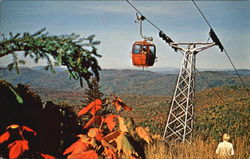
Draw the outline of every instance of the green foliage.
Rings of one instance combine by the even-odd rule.
[[[44,33],[45,28],[33,34],[26,32],[22,34],[18,33],[14,36],[11,32],[8,38],[2,35],[0,43],[0,58],[7,55],[13,55],[13,62],[8,65],[7,67],[9,70],[16,69],[17,73],[19,73],[18,65],[26,62],[18,59],[18,55],[20,52],[24,52],[24,56],[32,58],[36,63],[41,59],[47,59],[47,65],[44,69],[53,71],[53,65],[61,65],[66,66],[70,74],[70,78],[80,80],[82,86],[82,80],[85,79],[89,85],[89,78],[94,74],[99,81],[99,70],[102,70],[98,64],[96,57],[101,57],[97,52],[96,46],[101,43],[98,41],[94,41],[95,35],[91,35],[86,38],[80,38],[80,36],[75,34],[66,35],[58,36],[49,35],[48,33]],[[54,64],[53,64],[52,60],[55,60]]]
[[[81,106],[86,106],[90,103],[96,99],[100,99],[102,101],[104,109],[100,110],[97,114],[105,114],[109,113],[109,111],[107,111],[106,97],[105,99],[104,95],[101,90],[101,86],[99,86],[99,82],[98,81],[96,78],[91,78],[91,80],[88,88],[85,89],[84,93],[83,98],[81,98],[82,103],[80,104],[82,105],[78,105],[77,108],[79,110],[83,107]],[[90,119],[91,116],[84,116],[82,119],[85,121]]]
[[[10,90],[10,92],[12,92],[16,97],[17,102],[21,104],[23,103],[23,100],[21,96],[11,87],[14,87],[10,84],[6,82],[2,81],[0,81],[0,82],[5,84]]]
[[[99,85],[99,83],[97,79],[96,78],[92,78],[90,83],[90,87],[85,89],[84,93],[84,97],[83,104],[87,105],[88,104],[95,100],[95,99],[99,99],[103,100],[103,96],[104,96],[100,89],[102,88]]]

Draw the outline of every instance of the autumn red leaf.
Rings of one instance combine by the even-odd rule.
[[[45,159],[56,159],[56,158],[50,155],[42,153],[40,153],[41,157],[43,157]]]
[[[12,128],[13,129],[19,128],[19,125],[15,124],[8,126],[6,129]]]
[[[106,117],[104,121],[105,123],[106,121],[109,130],[112,131],[116,124],[116,121],[115,123],[114,118],[117,118],[119,116],[117,115],[110,115]]]
[[[104,153],[106,154],[104,155],[108,157],[108,159],[117,159],[115,151],[111,148],[105,148]]]
[[[118,112],[120,111],[121,107],[121,106],[117,100],[113,100],[112,103],[112,104]]]
[[[125,110],[130,111],[133,109],[125,104],[121,106],[125,109]]]
[[[84,157],[86,157],[86,159],[98,159],[98,157],[97,153],[93,150],[88,150],[90,151],[87,151],[83,153]]]
[[[5,133],[0,136],[0,144],[3,143],[3,142],[8,140],[10,136],[9,132],[7,130]]]
[[[121,107],[122,108],[126,110],[130,111],[133,109],[127,105],[123,102],[123,100],[118,97],[114,96],[114,100],[112,101],[112,105],[114,105],[117,111],[120,111]]]
[[[36,132],[32,129],[26,126],[22,126],[23,130],[25,130],[29,132],[32,132],[36,137]]]
[[[118,99],[118,104],[121,105],[122,108],[126,110],[131,111],[132,109],[132,108],[126,105],[123,101]]]
[[[148,132],[142,127],[138,127],[137,126],[136,131],[139,137],[141,137],[143,139],[149,144],[152,142],[152,139]]]
[[[86,112],[90,111],[90,113],[94,116],[96,112],[102,108],[102,101],[99,99],[97,99],[95,100],[82,109],[78,112],[78,117],[82,115],[88,113]]]
[[[98,110],[102,109],[102,103],[98,104],[94,104],[96,105],[90,110],[90,113],[94,116]]]
[[[82,142],[82,140],[80,139],[78,140],[69,147],[63,152],[63,156],[64,155],[71,153],[74,154],[83,152],[87,150],[89,146],[89,144],[87,143]]]
[[[8,145],[9,150],[10,148],[9,154],[9,158],[11,159],[15,159],[19,157],[24,151],[29,150],[28,141],[26,140],[17,140],[12,143]]]
[[[69,155],[68,158],[69,159],[98,159],[98,157],[97,153],[93,150],[89,150],[89,151],[78,153]]]
[[[99,115],[95,115],[97,116],[93,116],[88,122],[89,123],[85,123],[87,124],[82,128],[87,128],[94,123],[95,123],[99,125],[102,123],[103,119],[103,117]]]
[[[107,142],[111,142],[111,141],[116,139],[121,133],[121,131],[119,130],[115,130],[117,131],[114,131],[106,135],[104,138]]]
[[[101,141],[103,138],[102,130],[103,132],[103,130],[96,128],[91,128],[90,130],[89,128],[88,135],[88,136],[93,138],[94,136],[97,140]]]
[[[94,102],[92,102],[78,112],[78,117],[82,115],[87,113],[94,105]]]

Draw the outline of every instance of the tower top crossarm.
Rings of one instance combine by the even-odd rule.
[[[186,52],[187,51],[194,53],[197,53],[206,49],[215,46],[213,45],[217,45],[213,42],[214,43],[198,42],[172,42],[171,41],[170,46],[179,50],[182,51]],[[186,48],[181,47],[181,46],[185,45],[188,47]]]

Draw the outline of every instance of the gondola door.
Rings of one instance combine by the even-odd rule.
[[[133,65],[139,67],[143,67],[147,66],[147,50],[148,50],[147,46],[143,45],[142,45],[139,43],[135,43],[133,46],[132,55],[132,59]]]

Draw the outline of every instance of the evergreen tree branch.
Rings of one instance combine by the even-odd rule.
[[[19,62],[17,54],[24,52],[25,57],[29,57],[33,59],[37,63],[41,59],[46,59],[47,63],[46,70],[50,70],[53,71],[53,65],[59,65],[67,66],[71,78],[78,80],[80,80],[82,86],[82,79],[85,79],[89,85],[89,80],[91,76],[95,75],[96,78],[99,79],[99,72],[101,69],[96,58],[97,57],[102,57],[97,52],[96,46],[101,43],[98,41],[94,41],[95,35],[91,35],[86,38],[82,38],[78,35],[74,34],[58,36],[52,36],[47,33],[44,33],[45,29],[44,28],[32,34],[26,32],[21,36],[20,32],[15,35],[11,33],[9,38],[2,35],[0,43],[0,58],[12,54],[13,56],[13,62],[7,66],[11,71],[14,67],[18,72],[18,66]],[[52,59],[54,59],[56,63],[52,64]],[[22,60],[20,63],[24,63]]]

